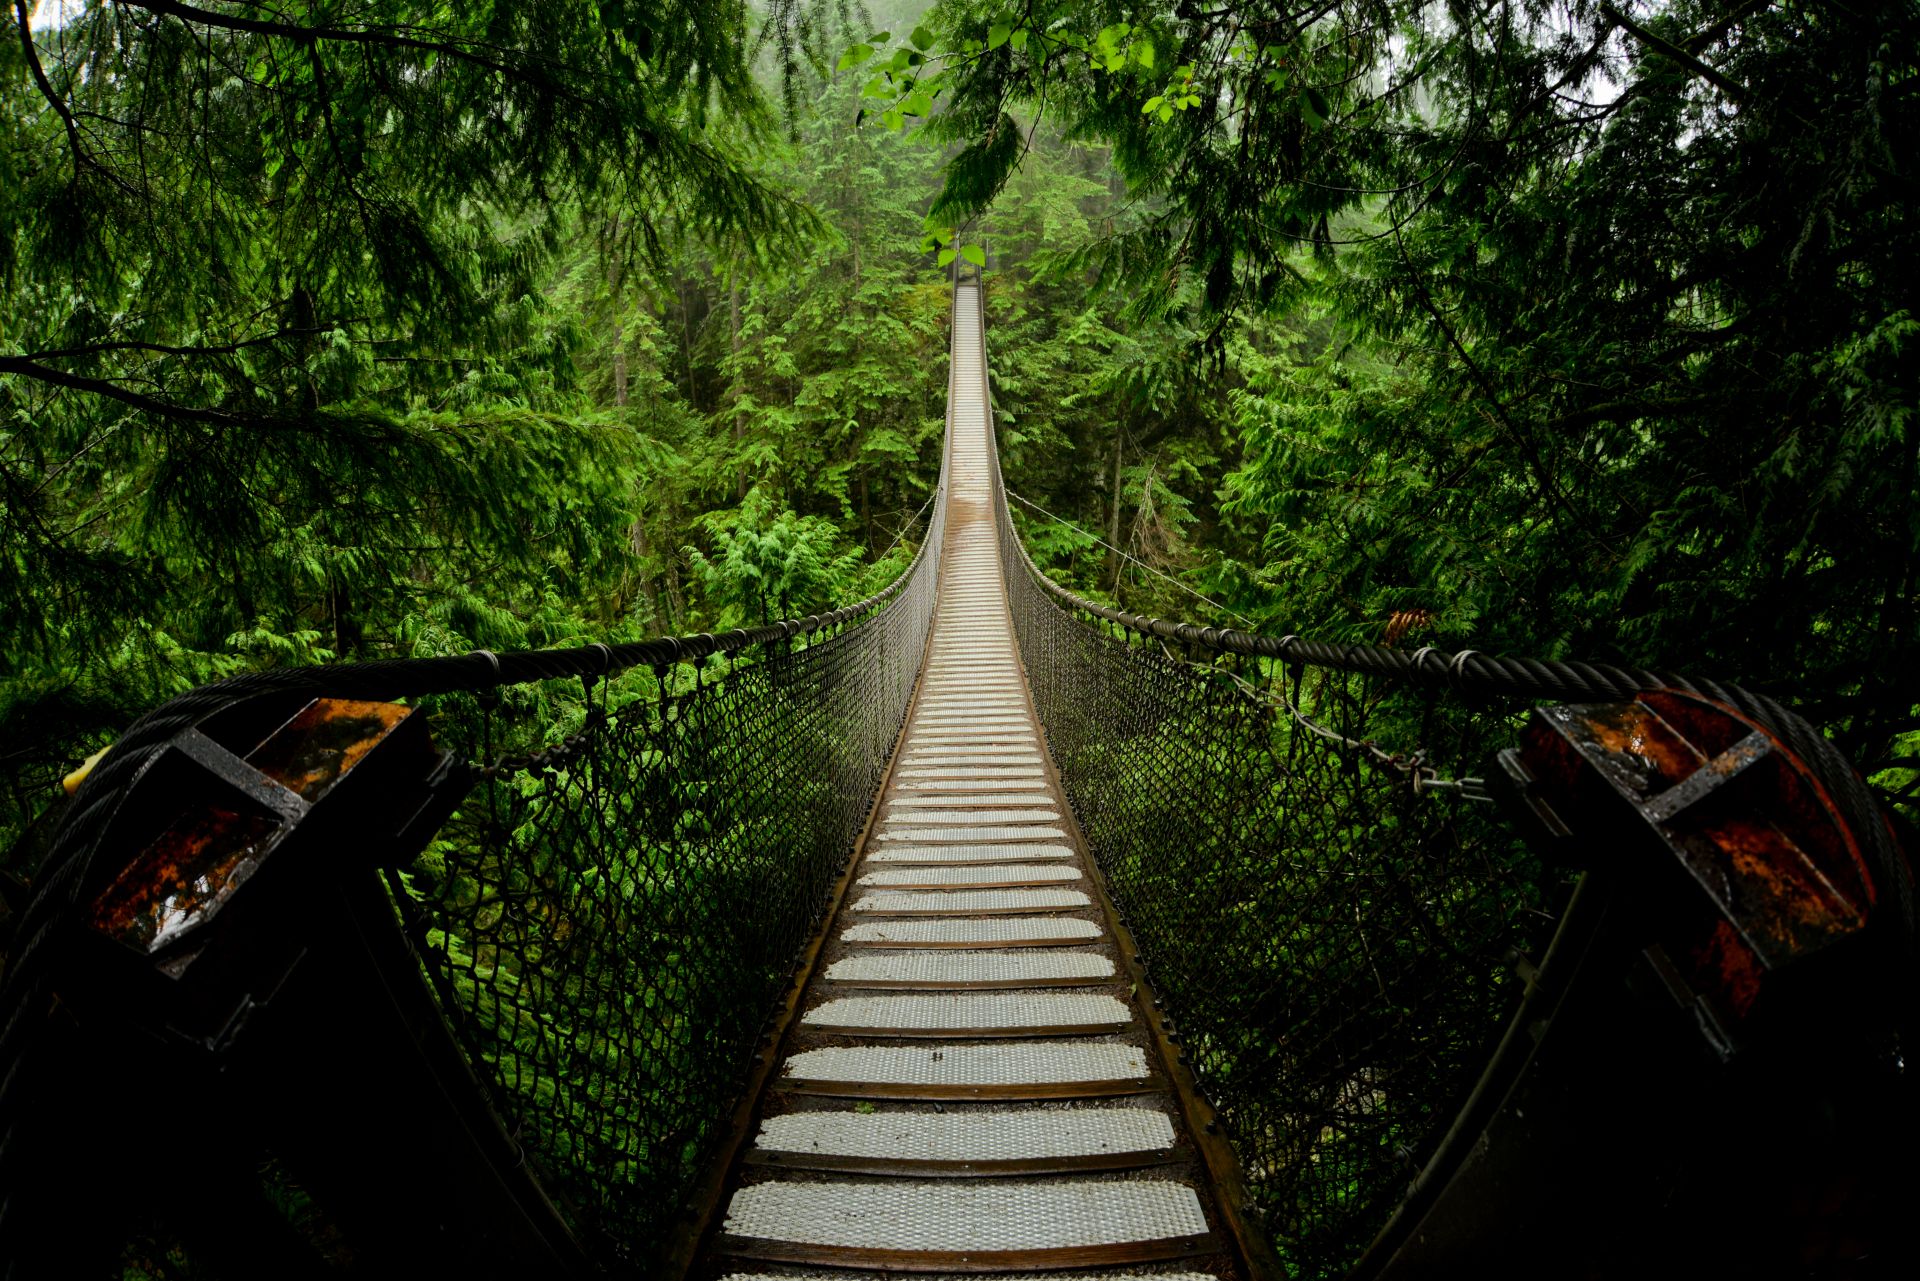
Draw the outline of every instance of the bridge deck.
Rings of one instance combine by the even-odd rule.
[[[695,1274],[762,1281],[848,1269],[970,1273],[1106,1267],[1108,1274],[1196,1281],[1235,1273],[1205,1179],[1079,839],[1044,754],[1006,608],[993,515],[978,291],[964,284],[956,300],[948,523],[937,609],[923,680],[850,891],[830,921],[796,1022],[779,1050],[783,1065],[758,1103],[757,1133],[725,1193],[725,1218]]]

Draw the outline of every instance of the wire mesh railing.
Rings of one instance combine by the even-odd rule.
[[[672,1230],[743,1085],[744,1069],[857,838],[903,721],[932,609],[935,556],[924,551],[894,602],[862,624],[805,647],[786,647],[681,692],[641,696],[613,709],[595,701],[579,734],[543,761],[500,760],[415,866],[393,880],[453,1027],[549,1192],[581,1238],[624,1265],[644,1262]]]
[[[1010,546],[1012,611],[1038,714],[1069,800],[1201,1087],[1233,1142],[1248,1190],[1248,1212],[1293,1276],[1337,1276],[1355,1260],[1395,1206],[1486,1063],[1519,986],[1502,960],[1514,949],[1535,954],[1552,927],[1550,878],[1493,812],[1460,798],[1416,795],[1407,777],[1341,745],[1349,740],[1421,741],[1442,760],[1468,759],[1509,730],[1502,717],[1477,715],[1449,724],[1383,678],[1246,661],[1204,665],[1125,628],[1097,629],[1060,606]],[[1271,704],[1282,697],[1338,739],[1308,731]]]
[[[143,717],[86,779],[62,820],[8,965],[0,1057],[0,1266],[48,1249],[72,1265],[76,1248],[58,1213],[74,1189],[47,1172],[113,1164],[108,1106],[62,1075],[97,1047],[66,1009],[78,918],[167,804],[130,805],[182,740],[256,700],[407,699],[428,712],[462,799],[429,841],[382,867],[380,911],[403,927],[409,973],[513,1148],[593,1266],[642,1273],[682,1222],[756,1060],[756,1046],[849,858],[904,720],[931,621],[947,510],[944,463],[924,541],[909,569],[883,592],[842,611],[723,634],[515,655],[492,654],[263,673],[199,689]],[[1807,722],[1741,690],[1610,668],[1262,637],[1141,617],[1084,600],[1045,578],[1023,548],[990,450],[1007,589],[1019,648],[1062,784],[1195,1081],[1213,1106],[1240,1165],[1235,1205],[1273,1244],[1290,1276],[1337,1276],[1354,1263],[1405,1200],[1481,1075],[1524,986],[1512,961],[1541,950],[1554,928],[1567,873],[1541,865],[1459,771],[1508,743],[1530,700],[1620,700],[1657,688],[1700,690],[1764,726],[1819,775],[1909,924],[1913,886],[1856,776]],[[148,960],[178,976],[193,958],[159,947]]]
[[[876,596],[831,613],[727,633],[561,651],[370,663],[263,673],[202,688],[158,708],[130,729],[81,786],[59,827],[7,972],[6,1024],[0,1038],[0,1185],[12,1190],[0,1212],[0,1255],[31,1272],[37,1252],[57,1246],[30,1190],[51,1147],[77,1135],[46,1116],[72,1054],[53,1018],[84,908],[127,858],[129,793],[180,739],[253,699],[407,700],[429,712],[436,747],[449,750],[462,801],[414,859],[379,871],[448,1030],[511,1143],[591,1264],[621,1274],[647,1274],[692,1209],[699,1180],[750,1078],[758,1045],[871,809],[912,695],[934,607],[946,508],[945,461],[921,544],[907,571]]]
[[[1013,619],[1038,714],[1070,802],[1208,1101],[1214,1106],[1241,1162],[1250,1216],[1293,1276],[1339,1276],[1383,1224],[1485,1065],[1517,987],[1503,958],[1516,949],[1535,953],[1552,927],[1550,878],[1486,805],[1416,794],[1409,775],[1344,746],[1358,740],[1421,742],[1436,760],[1473,760],[1510,733],[1508,718],[1483,712],[1449,719],[1387,678],[1231,656],[1196,664],[1181,644],[1070,610],[1030,564],[1006,515],[1001,519]],[[1313,733],[1274,705],[1282,699],[1329,734]]]
[[[1048,580],[1027,554],[993,456],[998,525],[1013,622],[1039,718],[1070,804],[1194,1077],[1239,1160],[1244,1215],[1291,1277],[1346,1276],[1409,1197],[1484,1073],[1573,889],[1573,870],[1542,865],[1475,779],[1441,776],[1487,765],[1539,701],[1621,701],[1666,688],[1703,693],[1766,726],[1826,778],[1855,831],[1873,834],[1876,877],[1908,896],[1895,916],[1912,922],[1911,881],[1851,765],[1810,724],[1768,700],[1734,688],[1600,666],[1267,637],[1140,616],[1091,602]]]
[[[925,541],[908,571],[880,596],[834,614],[730,634],[547,654],[390,663],[278,673],[208,688],[162,708],[134,728],[76,798],[9,975],[10,1020],[1,1049],[11,1068],[32,1050],[32,985],[58,981],[35,963],[97,877],[87,865],[113,848],[112,807],[149,755],[232,700],[297,690],[316,697],[419,698],[434,710],[435,738],[470,773],[473,789],[415,862],[384,873],[453,1033],[537,1178],[590,1256],[617,1269],[637,1267],[666,1242],[744,1083],[759,1035],[852,850],[904,719],[932,613],[945,504],[937,501]],[[8,1125],[0,1161],[11,1187],[28,1178],[32,1072],[10,1071],[0,1105]],[[586,679],[585,707],[572,734],[537,748],[551,704],[535,694],[574,668]]]

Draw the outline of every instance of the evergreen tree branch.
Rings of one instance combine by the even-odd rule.
[[[1721,19],[1688,39],[1683,46],[1688,53],[1698,55],[1726,34],[1730,29],[1759,12],[1771,6],[1774,0],[1748,0],[1738,6]]]
[[[77,186],[86,155],[78,126],[73,113],[51,82],[40,59],[31,31],[31,11],[28,0],[15,0],[15,10],[24,54],[32,77],[42,96],[63,122],[68,139],[74,171],[73,181]]]
[[[125,340],[30,352],[19,358],[34,361],[80,358],[117,352],[133,351],[191,357],[235,354],[243,350],[272,344],[292,337],[307,336],[330,331],[329,325],[312,327],[283,329],[270,334],[224,344],[202,345],[177,345],[135,340]],[[342,320],[341,325],[355,322]]]
[[[239,17],[169,0],[113,0],[116,4],[140,9],[193,24],[307,43],[320,41],[363,44],[392,49],[404,49],[446,55],[508,76],[517,70],[508,63],[476,51],[472,45],[425,38],[394,29],[311,26],[285,22]]]
[[[1412,261],[1397,230],[1394,239],[1417,299],[1422,308],[1447,340],[1477,390],[1491,411],[1489,416],[1505,433],[1516,447],[1544,497],[1562,512],[1576,528],[1587,526],[1563,492],[1530,434],[1524,431],[1513,418],[1483,369],[1470,355],[1454,326],[1449,323],[1435,302],[1420,271]]]
[[[238,417],[216,410],[180,405],[133,391],[110,380],[73,374],[49,367],[31,358],[0,356],[0,374],[19,376],[55,386],[102,396],[157,415],[183,421],[230,424],[242,421]]]
[[[1728,98],[1737,103],[1745,103],[1746,93],[1744,88],[1685,50],[1635,22],[1613,5],[1603,2],[1598,7],[1601,14],[1644,46],[1721,90]]]

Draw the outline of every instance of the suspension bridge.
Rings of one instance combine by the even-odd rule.
[[[1881,1204],[1913,1111],[1900,1044],[1913,1019],[1913,877],[1893,822],[1817,727],[1740,687],[1609,667],[1274,637],[1140,618],[1052,584],[1024,551],[999,478],[981,280],[955,278],[944,463],[917,558],[886,591],[843,610],[714,636],[263,673],[197,689],[138,721],[47,823],[35,901],[14,933],[0,1046],[0,1252],[15,1276],[107,1274],[136,1240],[212,1275],[683,1276],[765,1281],[894,1273],[1152,1278],[1383,1277],[1516,1273],[1772,1275],[1779,1260],[1911,1256]]]

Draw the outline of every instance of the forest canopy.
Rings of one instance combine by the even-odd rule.
[[[393,0],[281,0],[273,4],[15,1],[0,61],[0,704],[8,739],[0,826],[17,832],[66,768],[167,693],[252,666],[703,631],[841,604],[888,580],[909,556],[938,465],[947,274],[955,260],[985,262],[1000,441],[1030,547],[1062,581],[1149,613],[1322,637],[1613,661],[1730,678],[1785,698],[1832,732],[1888,792],[1910,799],[1920,738],[1914,200],[1920,18],[1910,3],[1349,0],[1145,3],[1014,0],[428,4]]]

